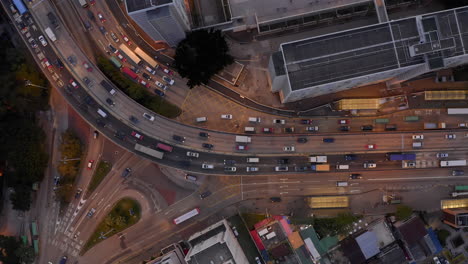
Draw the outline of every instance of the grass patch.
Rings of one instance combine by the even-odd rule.
[[[98,164],[97,168],[94,173],[88,188],[87,194],[89,195],[90,194],[95,190],[105,177],[110,171],[113,165],[106,161],[104,161],[100,160]]]
[[[438,239],[443,247],[447,246],[446,245],[446,241],[449,236],[450,236],[450,232],[444,229],[437,229],[436,232]]]
[[[261,214],[248,214],[246,213],[241,215],[248,229],[249,230],[250,230],[254,229],[254,225],[260,221],[266,219],[266,216]]]
[[[81,254],[83,254],[88,250],[98,243],[122,231],[138,222],[141,217],[141,210],[140,206],[138,202],[132,199],[128,198],[123,198],[117,202],[107,216],[99,224],[94,232],[84,246],[82,250]],[[132,211],[132,214],[129,212]]]

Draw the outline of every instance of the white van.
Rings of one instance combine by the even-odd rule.
[[[104,118],[108,117],[107,116],[107,113],[106,113],[102,110],[99,108],[98,107],[97,113]]]
[[[156,75],[156,71],[151,68],[148,66],[145,67],[146,71],[147,71],[153,75]]]
[[[203,163],[202,165],[202,169],[214,169],[214,165],[212,164]]]
[[[249,122],[260,123],[261,122],[261,118],[257,117],[249,117]]]
[[[198,123],[202,122],[206,122],[207,120],[207,118],[205,117],[198,117],[197,119],[196,117],[196,122],[200,122]]]
[[[346,181],[337,181],[336,186],[339,187],[344,187],[348,186],[348,182]]]
[[[412,146],[414,147],[412,148],[422,148],[423,144],[422,142],[413,142]]]
[[[247,159],[247,163],[259,163],[259,158],[255,157],[248,157]]]
[[[193,181],[197,181],[197,177],[192,175],[186,174],[185,179],[188,180]]]
[[[338,164],[340,165],[336,165],[336,169],[343,170],[348,170],[349,169],[349,165],[342,165]]]
[[[253,127],[245,127],[244,131],[247,133],[255,133],[255,128]]]

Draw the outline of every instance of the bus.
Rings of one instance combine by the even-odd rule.
[[[116,57],[112,56],[111,56],[110,60],[114,66],[120,69],[122,66],[122,65]]]
[[[135,150],[151,156],[160,159],[162,159],[164,155],[164,153],[150,148],[139,144],[135,144]]]
[[[178,217],[173,220],[174,224],[178,225],[179,224],[199,214],[200,212],[199,208],[196,208]]]
[[[28,12],[28,10],[22,1],[23,0],[13,0],[13,3],[18,11],[20,15],[22,15],[27,12]]]
[[[462,185],[460,186],[455,186],[455,191],[468,191],[468,185]]]
[[[133,79],[133,80],[137,80],[138,79],[138,75],[135,73],[130,69],[126,67],[122,67],[121,70],[121,71],[129,77]]]
[[[36,238],[38,235],[37,228],[37,224],[34,220],[31,224],[31,233],[33,238]]]
[[[406,122],[415,122],[419,121],[419,116],[406,116],[405,119]]]
[[[449,108],[448,107],[447,112],[449,115],[456,114],[468,114],[468,108]]]
[[[172,146],[166,145],[162,143],[158,143],[156,146],[156,148],[160,149],[167,152],[172,152],[173,148]]]
[[[88,2],[87,4],[86,0],[78,0],[78,1],[83,8],[87,8],[88,6]]]
[[[378,124],[385,124],[389,123],[389,119],[385,118],[378,118],[380,119],[375,119],[375,123]]]
[[[147,64],[155,69],[159,68],[158,67],[158,63],[146,53],[138,47],[135,49],[135,53],[147,63],[149,63]]]
[[[141,59],[137,56],[136,56],[134,52],[129,49],[125,44],[121,44],[119,47],[119,48],[124,55],[132,61],[135,65],[139,65],[141,63]]]
[[[39,253],[39,243],[37,239],[34,239],[33,242],[33,246],[35,254],[38,255]]]

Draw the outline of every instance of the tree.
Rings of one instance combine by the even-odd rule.
[[[395,214],[397,220],[405,220],[409,218],[412,214],[413,211],[411,207],[404,205],[398,205],[397,210]]]
[[[177,46],[174,65],[179,74],[183,77],[188,79],[187,85],[191,88],[201,84],[207,84],[211,77],[222,70],[226,66],[234,62],[233,57],[229,53],[229,47],[220,30],[206,30],[202,29],[188,33],[186,38],[180,42]]]
[[[31,189],[26,186],[17,186],[14,191],[10,196],[10,199],[13,205],[13,209],[16,210],[23,211],[27,211],[30,209],[31,197]]]
[[[14,237],[0,235],[0,262],[7,263],[19,263],[19,260],[15,252],[20,245],[19,241]]]
[[[32,247],[22,244],[14,251],[15,255],[19,258],[20,262],[18,263],[26,264],[30,264],[34,262],[35,256],[34,250]]]

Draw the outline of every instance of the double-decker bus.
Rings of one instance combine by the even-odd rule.
[[[189,211],[182,215],[178,217],[173,220],[174,224],[178,225],[179,224],[199,214],[200,212],[199,208],[195,208],[195,209]]]

